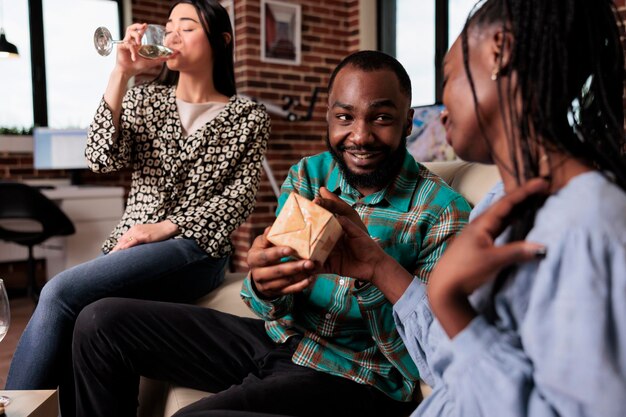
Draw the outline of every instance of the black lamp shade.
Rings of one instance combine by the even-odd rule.
[[[3,30],[0,30],[0,57],[5,54],[2,53],[8,54],[8,56],[19,56],[18,51],[16,46],[8,42],[5,35]]]

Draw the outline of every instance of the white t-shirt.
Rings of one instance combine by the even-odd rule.
[[[195,103],[189,103],[177,98],[176,102],[178,109],[179,117],[181,122],[182,132],[185,137],[193,133],[217,116],[221,110],[223,110],[227,103],[217,102]]]

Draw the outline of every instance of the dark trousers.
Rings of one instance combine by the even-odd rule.
[[[178,304],[114,298],[109,298],[93,303],[82,311],[75,326],[73,350],[77,401],[77,415],[87,417],[136,416],[139,375],[217,393],[180,410],[175,416],[247,416],[268,414],[291,416],[407,416],[417,405],[393,400],[375,388],[294,364],[291,359],[298,342],[295,337],[280,346],[267,337],[262,320],[244,318],[201,307]]]

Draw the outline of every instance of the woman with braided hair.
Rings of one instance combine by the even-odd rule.
[[[324,268],[375,283],[391,300],[395,296],[393,317],[422,377],[434,390],[415,411],[414,416],[533,416],[584,416],[623,417],[626,409],[626,175],[623,101],[624,65],[619,20],[614,4],[608,0],[487,0],[478,4],[445,59],[443,101],[446,109],[442,116],[449,142],[463,159],[498,165],[503,183],[486,198],[490,201],[475,208],[473,220],[452,243],[434,268],[427,286],[403,270],[354,224],[340,216],[345,233],[341,248],[333,253]]]

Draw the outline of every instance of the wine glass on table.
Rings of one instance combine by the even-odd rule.
[[[151,59],[166,57],[172,55],[174,51],[164,45],[165,31],[165,27],[161,25],[149,24],[141,39],[141,44],[138,50],[138,54],[144,58]],[[107,56],[111,53],[114,44],[123,43],[123,40],[113,40],[110,31],[105,27],[98,27],[94,34],[94,45],[97,52],[102,56]]]
[[[0,279],[0,343],[4,338],[8,331],[10,323],[10,309],[9,302],[6,290],[4,283],[2,279]],[[0,406],[4,407],[9,404],[10,398],[4,395],[0,395]]]

